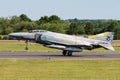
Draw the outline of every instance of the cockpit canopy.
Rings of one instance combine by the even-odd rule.
[[[45,30],[33,30],[29,31],[29,33],[42,33],[47,31]]]

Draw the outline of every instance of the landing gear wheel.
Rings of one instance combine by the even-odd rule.
[[[67,52],[65,49],[63,52],[64,57],[65,55],[66,57]]]
[[[67,56],[72,56],[72,51],[68,51]]]

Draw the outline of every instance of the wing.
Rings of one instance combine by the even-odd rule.
[[[66,46],[53,44],[51,45],[45,45],[46,47],[59,49],[64,50],[76,52],[83,52],[81,51],[84,49],[80,48],[73,46],[68,46],[70,47]]]

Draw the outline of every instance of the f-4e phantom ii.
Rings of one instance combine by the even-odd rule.
[[[88,38],[72,35],[63,34],[49,31],[43,30],[32,30],[29,32],[22,32],[12,33],[8,35],[11,37],[13,37],[19,40],[25,40],[26,42],[26,49],[28,49],[28,41],[32,41],[31,40],[39,44],[43,44],[45,46],[50,48],[54,48],[62,50],[64,52],[62,52],[64,56],[72,56],[72,52],[81,52],[84,50],[82,49],[92,50],[96,48],[98,48],[102,47],[106,49],[114,51],[114,49],[111,44],[113,39],[114,33],[112,32],[107,32],[103,33],[88,37]]]

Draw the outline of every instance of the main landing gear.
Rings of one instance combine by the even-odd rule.
[[[63,50],[63,55],[66,56],[72,56],[72,51]]]

